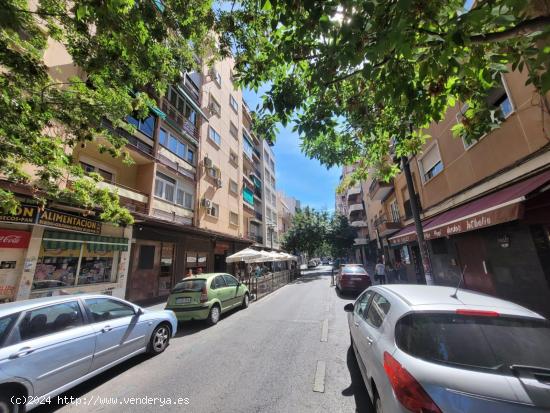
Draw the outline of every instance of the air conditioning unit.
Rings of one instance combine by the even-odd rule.
[[[204,208],[210,209],[211,205],[211,201],[209,199],[203,198],[201,201],[201,206],[206,207]]]
[[[219,188],[223,187],[222,186],[222,182],[221,178],[217,178],[216,181],[216,186]]]
[[[206,156],[204,159],[204,164],[206,168],[211,168],[213,165],[213,163],[211,159]]]

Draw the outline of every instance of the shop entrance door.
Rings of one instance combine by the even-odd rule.
[[[227,272],[227,265],[225,259],[226,259],[226,255],[221,255],[215,254],[214,257],[214,271],[217,272],[223,272],[223,273]]]
[[[131,301],[136,300],[143,300],[158,297],[158,281],[160,269],[161,243],[153,241],[138,241],[132,248],[131,268],[127,282],[127,299]]]
[[[460,236],[455,242],[458,256],[461,266],[463,272],[466,265],[466,270],[464,273],[464,280],[463,284],[465,288],[493,295],[496,293],[492,274],[490,273],[487,261],[487,255],[484,242],[480,236],[471,233],[467,233]]]

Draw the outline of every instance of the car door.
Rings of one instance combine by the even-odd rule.
[[[226,283],[223,275],[217,275],[212,282],[212,284],[215,288],[216,292],[216,295],[219,300],[221,304],[221,308],[222,312],[228,310],[231,306],[231,292]]]
[[[96,335],[96,343],[94,355],[92,363],[92,370],[96,370],[103,367],[114,363],[123,357],[146,347],[149,338],[148,333],[150,327],[149,323],[140,318],[140,314],[135,311],[135,307],[125,302],[110,298],[97,297],[99,298],[89,298],[84,300],[87,311]]]
[[[223,276],[227,286],[229,303],[232,308],[238,305],[242,302],[243,294],[244,290],[239,288],[239,282],[232,276],[228,274],[224,274]]]
[[[42,396],[78,379],[89,372],[94,351],[95,340],[93,328],[84,321],[82,307],[77,299],[39,307],[24,312],[20,316],[0,350],[0,370],[7,375],[15,377],[21,377],[31,382],[34,390],[34,396]]]
[[[369,378],[375,375],[377,369],[381,369],[383,365],[384,340],[380,340],[382,333],[383,322],[390,309],[391,305],[389,301],[384,296],[379,293],[375,293],[368,308],[363,326],[364,326],[365,338],[363,351],[367,374]]]
[[[353,340],[354,350],[358,358],[361,370],[365,373],[365,357],[364,350],[366,338],[365,318],[374,293],[372,290],[367,290],[357,299],[354,305],[354,310],[350,317],[351,317],[350,329]]]

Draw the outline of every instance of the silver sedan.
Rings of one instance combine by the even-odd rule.
[[[478,293],[446,287],[413,285],[386,285],[371,287],[363,292],[354,303],[346,305],[352,345],[366,386],[377,413],[529,413],[548,412],[550,407],[550,322],[538,314],[516,304]]]
[[[47,403],[57,395],[127,359],[145,352],[155,355],[164,351],[177,330],[177,319],[172,311],[149,311],[123,300],[109,296],[85,294],[81,295],[69,295],[30,300],[0,305],[0,413],[29,410],[38,405]]]

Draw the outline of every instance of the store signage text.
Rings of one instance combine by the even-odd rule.
[[[30,240],[31,233],[26,231],[0,229],[0,248],[27,248]]]
[[[38,206],[21,205],[16,210],[15,214],[0,214],[0,221],[6,222],[25,223],[32,224],[36,223],[37,218],[38,214]]]
[[[101,234],[101,224],[100,222],[77,216],[64,213],[49,209],[45,209],[43,213],[40,216],[38,223],[41,225],[81,231],[96,234]]]

